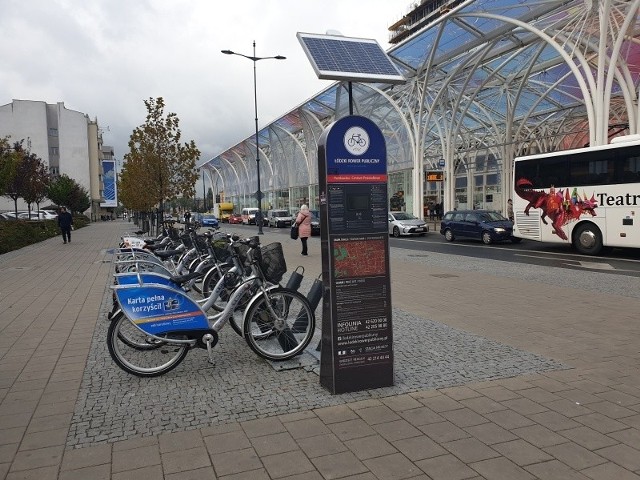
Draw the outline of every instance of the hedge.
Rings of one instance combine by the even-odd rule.
[[[0,221],[0,254],[6,253],[62,234],[61,233],[56,220],[8,220],[6,221]],[[76,229],[84,227],[90,223],[88,217],[81,215],[74,215],[74,228]]]

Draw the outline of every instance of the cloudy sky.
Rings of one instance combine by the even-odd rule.
[[[201,160],[207,160],[252,134],[254,130],[253,62],[238,56],[223,55],[220,51],[227,49],[251,56],[254,39],[257,56],[286,55],[286,61],[266,60],[257,63],[259,123],[261,127],[329,86],[332,81],[318,80],[296,37],[297,32],[322,33],[335,29],[346,36],[377,39],[384,49],[388,48],[388,27],[409,10],[410,0],[0,0],[0,105],[8,104],[14,99],[44,101],[48,103],[64,102],[66,108],[86,113],[103,128],[105,144],[113,146],[118,160],[128,151],[127,143],[133,128],[144,123],[146,112],[143,100],[162,96],[165,100],[165,113],[174,112],[178,115],[184,142],[193,139],[202,153]]]

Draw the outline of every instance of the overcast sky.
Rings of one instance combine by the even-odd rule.
[[[162,96],[165,100],[165,113],[174,112],[179,116],[183,141],[194,140],[201,152],[201,160],[207,160],[254,133],[253,62],[238,56],[223,55],[220,51],[226,49],[252,56],[252,41],[256,41],[256,56],[286,55],[287,61],[266,60],[257,62],[259,123],[260,128],[330,85],[331,81],[317,78],[296,37],[297,32],[322,33],[335,29],[347,37],[376,38],[384,49],[388,49],[388,27],[409,10],[410,0],[0,0],[0,105],[8,104],[14,99],[42,101],[49,103],[64,102],[66,108],[88,114],[104,131],[104,143],[114,147],[116,158],[120,160],[128,150],[127,143],[133,128],[144,123],[146,112],[143,100]]]

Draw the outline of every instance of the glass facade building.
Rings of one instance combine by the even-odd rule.
[[[414,10],[392,25],[391,41],[396,43],[387,52],[408,81],[403,85],[353,83],[354,114],[371,118],[383,132],[387,146],[390,197],[394,209],[403,209],[423,218],[432,203],[442,203],[445,211],[455,208],[487,208],[505,212],[512,178],[512,159],[519,155],[608,143],[613,136],[640,133],[640,108],[638,99],[640,83],[640,0],[548,0],[540,3],[527,0],[423,0]],[[326,126],[349,113],[348,83],[337,81],[301,105],[295,106],[252,136],[199,165],[226,200],[235,204],[237,209],[256,205],[256,150],[260,154],[262,209],[279,208],[297,210],[302,203],[318,209],[317,142]]]

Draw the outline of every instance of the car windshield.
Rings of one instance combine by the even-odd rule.
[[[279,211],[281,212],[274,212],[274,216],[277,217],[286,217],[290,215],[288,213],[284,211]]]
[[[213,215],[209,214],[210,215],[203,215],[203,219],[213,219],[217,218]]]
[[[418,218],[413,215],[405,212],[393,212],[392,214],[395,218],[397,220],[414,220]]]
[[[479,215],[481,221],[489,222],[502,221],[506,221],[507,219],[503,216],[497,212],[485,212]]]

